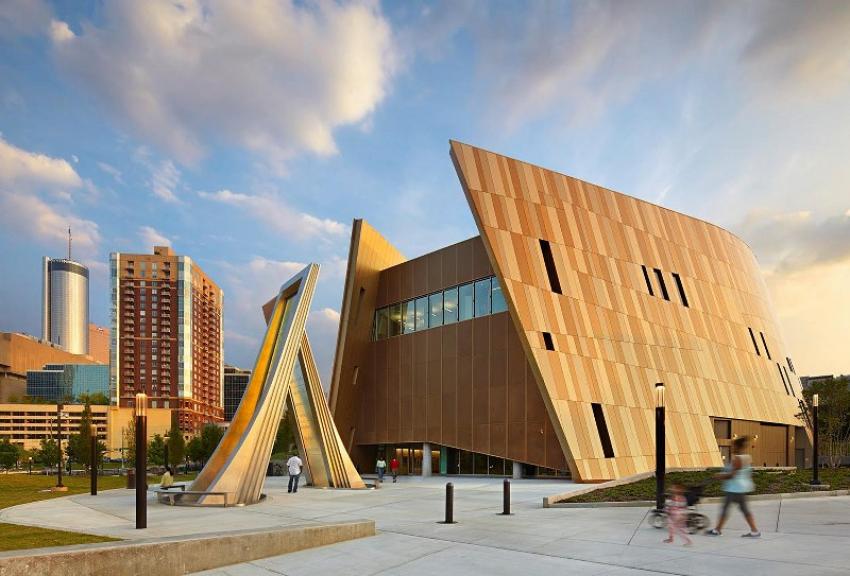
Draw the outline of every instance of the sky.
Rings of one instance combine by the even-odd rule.
[[[549,168],[716,223],[742,237],[756,252],[798,374],[850,373],[850,299],[850,3],[843,1],[694,1],[500,2],[196,0],[93,1],[0,0],[0,268],[0,330],[40,334],[40,257],[64,257],[68,225],[74,232],[74,257],[91,267],[91,321],[109,326],[108,253],[147,252],[164,243],[193,258],[224,290],[225,361],[250,369],[264,329],[260,306],[309,261],[323,266],[307,326],[326,387],[335,345],[352,219],[364,217],[410,258],[478,234],[448,155],[448,139],[456,139]]]

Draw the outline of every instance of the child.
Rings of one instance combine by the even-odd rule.
[[[666,543],[674,543],[674,534],[679,533],[685,541],[685,546],[692,545],[692,540],[688,537],[686,529],[687,509],[687,502],[684,493],[683,485],[676,484],[671,487],[671,495],[667,502],[665,507],[668,517],[668,528],[669,534],[668,538],[663,541]]]

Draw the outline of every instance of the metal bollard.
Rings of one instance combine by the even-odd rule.
[[[446,524],[451,524],[455,523],[453,516],[454,490],[453,484],[450,482],[446,484],[445,519],[443,523]]]
[[[503,511],[500,515],[511,515],[510,506],[510,480],[506,478],[503,484]]]

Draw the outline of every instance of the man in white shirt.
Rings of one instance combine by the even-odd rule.
[[[288,468],[289,476],[288,492],[291,493],[297,492],[299,480],[303,464],[302,460],[297,455],[293,455],[288,460],[286,464]]]

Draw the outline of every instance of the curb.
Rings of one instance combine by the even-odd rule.
[[[850,490],[839,490],[817,491],[770,494],[749,495],[749,501],[767,501],[833,497],[850,495]],[[655,500],[644,500],[640,501],[612,502],[567,502],[544,503],[544,507],[549,508],[597,508],[640,507],[655,506]],[[709,497],[701,499],[701,503],[723,503],[724,497]]]
[[[97,576],[113,576],[117,574],[156,574],[160,576],[174,576],[202,571],[331,544],[375,535],[375,522],[363,520],[322,524],[312,524],[267,530],[245,530],[192,537],[163,538],[12,551],[0,553],[0,573],[4,576],[31,576],[35,574],[50,574],[54,576],[78,576],[82,574]]]

